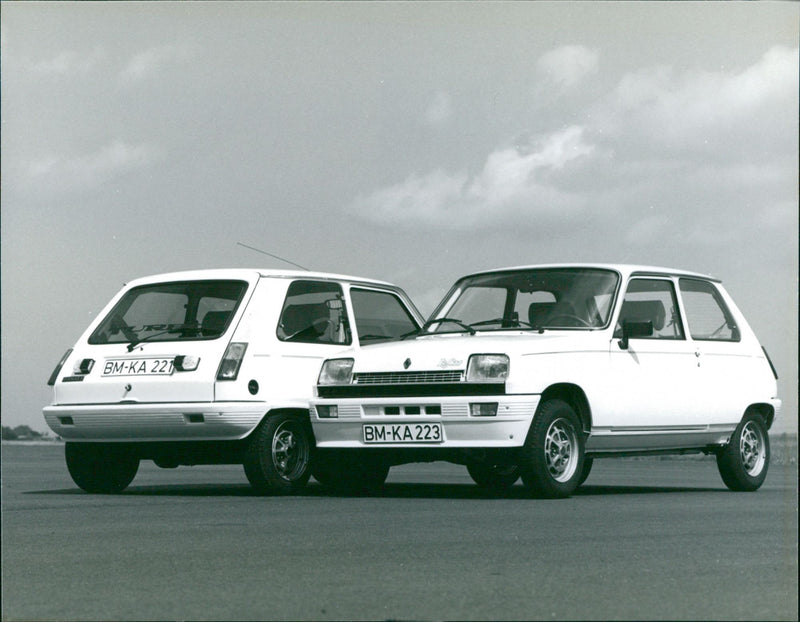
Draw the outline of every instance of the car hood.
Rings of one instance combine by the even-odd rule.
[[[450,370],[465,370],[470,354],[506,354],[510,357],[551,353],[607,350],[609,337],[607,331],[551,331],[540,334],[526,331],[505,331],[501,333],[479,332],[474,335],[458,333],[425,336],[414,339],[374,345],[361,349],[355,357],[354,373]]]

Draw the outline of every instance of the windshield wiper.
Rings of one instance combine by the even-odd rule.
[[[474,327],[495,324],[513,324],[512,328],[526,328],[532,330],[536,330],[543,334],[544,328],[523,320],[504,318],[495,318],[491,319],[470,323],[470,327]]]
[[[427,322],[421,327],[400,336],[398,340],[404,340],[410,337],[419,335],[425,332],[434,324],[438,324],[444,322],[450,322],[458,324],[460,326],[471,335],[476,334],[476,331],[471,326],[464,323],[460,320],[452,318],[448,318],[438,318]]]
[[[363,335],[359,335],[359,341],[385,340],[395,339],[394,337],[386,335],[368,334]]]
[[[420,332],[426,331],[434,324],[438,324],[446,322],[454,323],[461,327],[471,335],[475,335],[477,331],[469,325],[465,323],[458,319],[445,317],[443,318],[439,318],[426,322],[420,330]]]
[[[410,337],[418,335],[422,331],[422,327],[420,327],[408,332],[401,335],[400,334],[399,340],[404,340]]]
[[[180,325],[176,325],[171,328],[154,333],[140,339],[134,335],[127,347],[128,352],[132,352],[135,347],[140,344],[151,340],[162,335],[174,333],[182,333],[190,331],[195,331],[199,332],[201,329],[197,324],[184,324]]]
[[[112,335],[118,332],[122,332],[124,337],[130,341],[135,341],[138,337],[137,333],[133,328],[126,324],[124,320],[119,315],[112,316],[110,327],[112,331]]]

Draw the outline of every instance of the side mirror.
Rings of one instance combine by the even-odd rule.
[[[622,333],[622,338],[619,343],[619,347],[624,350],[627,350],[629,346],[629,338],[643,338],[650,337],[654,334],[653,321],[629,321],[627,320],[623,322]]]

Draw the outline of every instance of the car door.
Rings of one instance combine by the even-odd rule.
[[[748,402],[747,390],[755,373],[754,366],[760,362],[743,347],[741,332],[716,285],[700,279],[681,278],[678,283],[687,324],[697,360],[698,381],[702,389],[696,398],[702,406],[706,422],[710,424],[737,423],[743,414],[743,408]]]
[[[275,394],[298,400],[306,400],[311,396],[322,361],[353,345],[354,339],[350,318],[346,308],[342,284],[336,281],[318,279],[298,279],[289,283],[274,332],[271,361],[273,368],[272,377],[280,379],[279,386],[274,386]]]
[[[668,278],[634,277],[628,282],[626,292],[616,313],[616,330],[610,343],[608,389],[593,412],[595,416],[594,423],[600,433],[605,435],[609,449],[651,449],[678,445],[689,442],[680,435],[699,424],[702,416],[693,397],[697,390],[696,357],[693,346],[686,338],[673,281]],[[622,338],[624,322],[652,323],[652,334],[629,338],[627,345]]]

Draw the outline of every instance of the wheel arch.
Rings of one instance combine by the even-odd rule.
[[[742,418],[749,414],[754,413],[759,415],[763,418],[767,431],[771,428],[775,415],[774,407],[770,404],[764,403],[754,403],[747,407],[743,413]]]
[[[303,421],[306,425],[314,447],[316,446],[316,441],[311,424],[309,409],[295,406],[274,407],[267,411],[251,432],[250,436],[270,419],[276,416],[285,415],[291,416]]]
[[[310,421],[309,411],[308,408],[292,407],[281,407],[268,410],[262,418],[262,422],[271,417],[278,415],[291,415],[302,419],[305,421]]]
[[[591,431],[592,423],[592,418],[590,405],[585,393],[582,388],[577,385],[570,383],[557,383],[547,387],[542,394],[540,404],[552,399],[560,399],[569,404],[577,414],[580,419],[583,430],[587,434]]]

